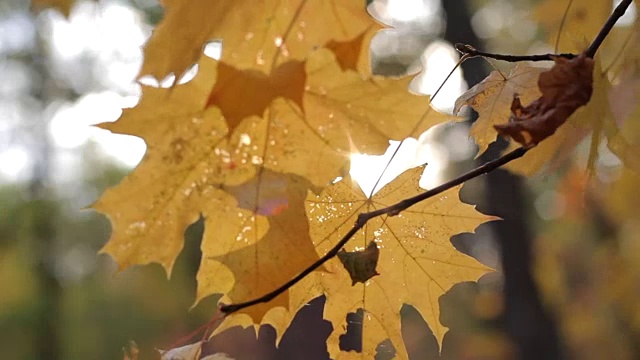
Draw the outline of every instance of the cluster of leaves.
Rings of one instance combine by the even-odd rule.
[[[221,302],[228,304],[255,299],[286,283],[333,249],[362,213],[378,210],[421,193],[418,183],[423,167],[410,169],[375,194],[366,194],[346,175],[351,153],[381,154],[390,141],[416,137],[432,126],[456,119],[431,109],[428,97],[408,93],[410,79],[383,79],[370,73],[368,42],[380,27],[367,13],[362,0],[303,1],[166,0],[164,18],[145,47],[145,60],[140,74],[162,79],[173,73],[178,80],[195,63],[198,71],[193,80],[167,89],[145,86],[139,105],[124,111],[118,122],[99,125],[106,130],[144,138],[148,148],[142,163],[116,187],[107,190],[93,207],[108,216],[113,226],[112,238],[102,251],[111,255],[123,269],[136,264],[160,263],[169,274],[182,247],[184,230],[202,215],[205,223],[196,302],[212,294],[222,294]],[[459,185],[401,212],[374,217],[357,231],[343,251],[271,301],[246,308],[225,317],[214,333],[236,326],[272,325],[280,338],[299,308],[318,296],[326,295],[324,317],[334,325],[327,345],[332,358],[374,357],[378,343],[390,338],[399,358],[407,358],[400,330],[400,311],[403,304],[412,304],[428,323],[440,345],[447,330],[439,321],[439,297],[458,282],[476,280],[491,269],[455,249],[449,240],[452,235],[473,231],[480,224],[494,219],[459,201]],[[589,169],[593,170],[601,140],[606,137],[609,147],[631,170],[638,170],[636,131],[624,131],[637,108],[618,109],[619,92],[638,92],[637,54],[629,50],[638,39],[635,25],[617,29],[609,38],[624,37],[630,39],[608,63],[582,55],[572,60],[559,59],[552,71],[519,62],[507,76],[497,71],[458,99],[455,112],[468,104],[480,114],[470,133],[483,153],[499,133],[510,136],[528,148],[524,158],[509,164],[514,171],[530,175],[558,157],[566,157],[570,149],[592,132]],[[577,0],[569,7],[561,36],[551,34],[561,28],[546,8],[561,2],[549,0],[539,5],[553,42],[561,44],[559,50],[574,53],[584,49],[569,46],[565,34],[592,39],[610,14],[610,4],[601,12],[589,8],[587,16],[577,16],[591,1]],[[364,309],[362,353],[340,352],[339,338],[346,328],[346,313]],[[203,46],[214,38],[223,40],[222,57],[217,61],[202,54]],[[566,7],[554,13],[560,19]],[[566,88],[574,82],[575,92]]]
[[[375,154],[385,151],[390,141],[416,136],[432,126],[453,119],[430,108],[429,98],[408,93],[410,79],[382,79],[369,73],[367,40],[379,28],[359,0],[316,2],[168,2],[165,17],[145,47],[145,61],[141,72],[161,79],[170,73],[181,75],[196,61],[199,70],[193,81],[168,89],[145,87],[139,105],[125,110],[118,122],[100,125],[114,132],[144,138],[149,148],[140,166],[114,189],[108,189],[93,207],[110,216],[114,235],[103,250],[112,255],[123,269],[134,264],[161,263],[169,273],[182,247],[184,230],[201,215],[206,219],[202,247],[203,256],[198,275],[197,301],[211,294],[222,293],[224,303],[249,300],[267,293],[297,275],[332,248],[361,212],[377,209],[421,192],[417,184],[423,168],[412,169],[371,198],[347,177],[331,186],[332,181],[345,173],[352,152]],[[439,322],[438,298],[457,282],[475,280],[491,269],[456,251],[448,240],[454,234],[473,230],[481,223],[491,219],[459,201],[456,188],[395,218],[380,218],[360,231],[345,249],[352,252],[374,241],[382,249],[376,270],[382,275],[354,284],[337,258],[267,304],[256,305],[225,318],[216,332],[238,325],[271,324],[281,336],[296,312],[315,297],[326,295],[325,316],[335,327],[328,346],[333,357],[338,355],[340,330],[346,328],[346,313],[365,309],[363,351],[369,358],[380,341],[390,337],[399,353],[403,354],[399,315],[404,303],[417,307],[441,341],[446,329]],[[201,54],[204,44],[214,37],[223,39],[222,58],[217,61]]]

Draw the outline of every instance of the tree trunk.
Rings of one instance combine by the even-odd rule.
[[[532,234],[526,222],[523,179],[503,170],[496,170],[485,177],[487,191],[485,200],[478,205],[478,209],[489,214],[500,216],[505,221],[493,222],[493,228],[500,253],[504,280],[503,296],[505,308],[501,322],[505,332],[511,339],[518,350],[520,359],[562,359],[561,347],[554,321],[545,310],[541,302],[540,295],[532,275]],[[447,24],[444,39],[452,43],[461,43],[468,44],[480,49],[485,48],[471,28],[470,16],[466,0],[443,0],[442,4],[445,11]],[[489,73],[481,60],[471,60],[462,64],[465,79],[470,87],[484,79]],[[499,141],[491,146],[481,158],[481,162],[497,158],[506,145],[504,141]],[[473,120],[478,117],[474,114]]]

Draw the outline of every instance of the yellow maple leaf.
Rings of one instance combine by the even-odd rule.
[[[521,175],[527,176],[534,175],[547,166],[551,168],[557,167],[562,161],[567,159],[571,155],[574,148],[589,134],[589,130],[575,125],[574,121],[570,119],[560,127],[555,133],[532,149],[519,159],[515,160],[504,166],[504,168]],[[516,143],[512,143],[505,151],[505,153],[513,150],[520,146]]]
[[[196,77],[189,83],[170,89],[144,87],[141,102],[134,108],[126,110],[117,122],[102,125],[105,130],[142,137],[148,145],[148,151],[139,167],[116,187],[106,191],[94,208],[108,215],[113,224],[113,235],[103,251],[112,255],[123,269],[134,264],[160,263],[169,273],[182,246],[183,231],[202,214],[211,229],[224,229],[216,246],[223,249],[227,240],[245,239],[243,246],[257,246],[217,261],[227,269],[227,277],[221,276],[218,284],[199,287],[198,298],[219,291],[234,301],[244,300],[292,275],[285,271],[272,282],[264,282],[264,287],[243,288],[239,281],[253,283],[248,273],[256,279],[271,271],[252,272],[245,258],[253,259],[249,250],[263,254],[262,258],[278,258],[266,253],[285,249],[269,243],[282,236],[270,229],[275,218],[266,218],[257,204],[262,200],[255,198],[253,207],[246,205],[232,188],[249,182],[256,193],[268,193],[270,171],[296,174],[309,178],[312,185],[325,185],[339,174],[339,169],[347,164],[351,149],[384,151],[390,139],[400,139],[450,118],[431,109],[427,98],[409,94],[407,88],[409,80],[364,79],[353,70],[342,70],[329,49],[315,52],[303,68],[298,62],[290,62],[281,66],[286,69],[291,66],[294,76],[302,76],[304,88],[296,87],[302,94],[297,101],[282,96],[284,83],[253,71],[241,71],[206,57],[201,59]],[[262,89],[269,81],[274,95],[267,95],[257,104],[250,101],[243,114],[237,115],[245,98],[240,92]],[[249,310],[250,319],[258,324],[269,308],[265,306]],[[211,243],[205,242],[204,256],[221,256],[224,252],[213,250]],[[216,87],[222,77],[227,85],[234,78],[244,87]],[[292,271],[299,271],[302,263],[309,265],[309,256],[300,256],[300,266],[291,266]],[[306,223],[306,217],[291,218],[291,211],[287,211],[288,222]],[[287,301],[284,297],[269,306],[284,305]],[[302,249],[308,237],[298,236]],[[224,91],[235,94],[237,98],[219,95]],[[211,225],[217,221],[225,221],[229,226]],[[224,114],[228,114],[233,121],[227,121]],[[228,126],[232,126],[233,133],[229,134]],[[253,115],[264,110],[262,116]],[[281,316],[278,321],[287,323]]]
[[[261,164],[274,171],[294,173],[309,178],[314,185],[324,186],[339,175],[339,170],[347,165],[351,152],[380,153],[387,148],[390,140],[401,140],[410,136],[416,137],[431,126],[454,119],[431,108],[428,97],[410,94],[407,89],[411,79],[385,79],[378,77],[367,78],[352,69],[342,69],[336,57],[330,50],[322,49],[314,52],[305,63],[295,61],[284,64],[268,76],[255,71],[236,69],[222,62],[218,66],[218,80],[209,98],[209,106],[220,107],[232,132],[230,144],[234,147],[235,162]]]
[[[112,238],[102,250],[117,259],[120,270],[135,264],[159,263],[170,273],[176,258],[182,248],[184,230],[199,217],[202,206],[207,200],[199,195],[218,183],[238,183],[253,177],[253,168],[240,168],[235,171],[224,171],[231,166],[225,153],[216,149],[223,146],[227,130],[225,122],[218,108],[204,108],[207,100],[205,89],[210,88],[215,80],[215,62],[203,57],[198,75],[192,82],[172,90],[144,87],[140,103],[134,108],[125,110],[118,122],[101,124],[101,127],[116,133],[138,136],[144,139],[148,148],[142,163],[116,187],[107,189],[93,207],[108,216],[112,223]],[[210,190],[220,194],[222,190]]]
[[[348,154],[338,150],[310,128],[305,121],[305,116],[297,106],[289,101],[279,98],[269,105],[262,117],[253,116],[244,120],[232,135],[230,141],[233,146],[232,155],[235,163],[246,163],[261,164],[267,168],[275,171],[292,173],[307,177],[314,185],[321,186],[325,185],[338,176],[341,168],[348,164]]]
[[[148,150],[141,164],[115,188],[108,190],[93,207],[109,216],[113,225],[113,235],[102,251],[113,255],[121,270],[134,264],[160,263],[169,274],[182,247],[184,230],[201,215],[205,218],[205,233],[202,244],[203,257],[198,276],[197,301],[210,294],[223,293],[223,303],[249,300],[270,291],[304,269],[318,257],[310,237],[303,199],[309,189],[328,184],[348,162],[351,151],[382,152],[387,148],[389,140],[418,135],[431,126],[452,118],[432,110],[428,98],[408,93],[410,79],[390,80],[370,76],[362,58],[369,52],[363,41],[371,37],[375,28],[370,24],[355,38],[326,38],[338,55],[327,49],[316,50],[303,60],[279,61],[267,72],[201,57],[196,77],[189,83],[170,89],[144,87],[141,101],[135,108],[126,110],[117,122],[100,125],[114,132],[138,136],[145,140]],[[237,325],[271,324],[276,328],[279,339],[297,310],[322,292],[319,288],[291,298],[287,291],[269,303],[252,307],[228,317],[216,332]],[[342,11],[352,5],[335,5]]]
[[[215,215],[206,218],[202,247],[203,257],[197,276],[198,285],[196,302],[208,295],[218,293],[226,294],[220,301],[226,303],[250,300],[266,294],[289,280],[318,259],[309,234],[309,227],[304,206],[304,201],[310,185],[306,180],[297,176],[277,174],[263,169],[259,176],[244,184],[225,188],[235,199],[234,204],[222,202],[215,198],[210,200],[209,207]],[[310,292],[303,298],[290,299],[287,291],[267,303],[259,304],[227,317],[213,334],[238,325],[245,327],[257,324],[271,324],[275,329],[279,340],[296,312],[319,294]]]
[[[140,73],[152,75],[160,79],[173,72],[178,78],[198,59],[205,44],[212,39],[223,39],[222,59],[240,69],[253,69],[268,74],[282,63],[292,60],[303,60],[314,48],[323,46],[332,40],[343,41],[355,38],[367,30],[375,21],[365,12],[365,4],[359,0],[330,0],[326,1],[284,0],[249,1],[245,0],[164,0],[165,16],[154,32],[144,49],[145,61]]]
[[[114,132],[142,137],[149,147],[141,164],[115,188],[108,189],[93,207],[109,217],[113,225],[112,237],[102,251],[113,255],[121,270],[134,264],[160,263],[169,274],[182,247],[184,230],[202,214],[205,218],[206,230],[203,242],[203,264],[198,275],[198,299],[215,292],[226,294],[227,301],[237,301],[260,295],[285,281],[317,258],[309,236],[303,201],[309,187],[306,181],[290,176],[279,175],[252,164],[235,163],[226,141],[228,133],[225,120],[217,107],[207,107],[208,93],[216,80],[217,61],[203,57],[199,65],[199,72],[192,82],[169,89],[144,87],[142,100],[135,108],[126,109],[119,121],[100,125]],[[287,328],[291,315],[278,308],[275,315],[262,320],[270,307],[277,307],[287,302],[286,293],[267,306],[255,306],[246,311],[252,323],[271,323],[279,329]],[[285,266],[281,255],[293,248],[301,251]]]
[[[351,40],[343,41],[332,40],[326,44],[326,48],[330,49],[336,56],[342,70],[354,70],[363,75],[368,76],[372,75],[370,45],[371,41],[378,31],[384,27],[376,23],[371,25],[368,29],[357,37]]]
[[[347,251],[363,249],[374,239],[380,250],[376,269],[379,274],[362,283],[353,284],[349,274],[338,259],[334,258],[326,264],[327,272],[313,274],[292,289],[292,296],[303,296],[320,288],[327,298],[323,317],[332,322],[334,330],[327,341],[331,357],[339,355],[339,329],[346,329],[345,314],[364,309],[361,358],[371,359],[375,356],[377,344],[387,338],[391,340],[400,358],[408,358],[402,342],[400,323],[400,311],[404,303],[413,305],[428,323],[440,345],[447,330],[439,321],[440,311],[438,299],[455,284],[464,281],[474,281],[492,269],[481,264],[474,259],[457,251],[450,242],[450,236],[463,232],[471,232],[482,223],[496,218],[478,213],[473,206],[464,204],[458,199],[459,186],[415,205],[395,217],[383,216],[369,221],[365,227],[355,235],[345,247]],[[311,235],[318,253],[323,256],[353,225],[359,213],[370,211],[381,208],[422,192],[417,183],[424,168],[418,167],[405,172],[369,199],[349,177],[327,188],[321,195],[310,194],[307,199],[307,211],[311,226]],[[340,355],[353,358],[353,353]]]
[[[378,77],[364,78],[353,70],[342,71],[333,53],[327,50],[319,50],[308,59],[306,67],[307,79],[303,101],[303,110],[309,125],[340,150],[363,153],[380,153],[387,149],[390,139],[401,140],[411,136],[416,137],[434,125],[457,119],[438,112],[430,106],[429,98],[410,94],[407,89],[413,78],[389,79]]]
[[[241,70],[224,62],[218,62],[217,80],[209,96],[208,105],[219,107],[224,115],[231,130],[235,129],[242,120],[250,116],[262,116],[267,107],[277,98],[289,99],[302,108],[302,98],[306,80],[305,63],[300,61],[293,61],[283,64],[275,69],[268,75],[252,70]]]
[[[510,109],[514,96],[518,94],[523,104],[527,104],[541,95],[537,85],[539,74],[547,69],[526,65],[519,62],[511,71],[508,76],[504,76],[498,71],[494,71],[484,80],[465,92],[456,100],[454,108],[455,115],[465,106],[470,106],[479,114],[478,118],[471,127],[470,133],[474,138],[479,147],[479,154],[483,153],[491,143],[497,139],[497,133],[494,129],[494,125],[507,123],[511,113]]]
[[[605,23],[612,10],[612,2],[609,0],[545,0],[536,7],[533,13],[535,19],[540,23],[547,33],[547,42],[552,46],[557,47],[557,52],[578,52],[584,50],[579,46],[583,41],[593,39]]]

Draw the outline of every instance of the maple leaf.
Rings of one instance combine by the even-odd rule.
[[[575,119],[570,119],[552,135],[532,149],[519,159],[515,160],[504,166],[504,168],[521,175],[526,176],[531,176],[538,173],[543,169],[552,169],[556,168],[560,165],[571,155],[573,150],[585,137],[589,135],[590,130],[575,123]],[[514,142],[504,151],[505,153],[516,149],[520,145]]]
[[[430,106],[428,97],[410,94],[407,89],[411,78],[393,80],[376,77],[367,78],[350,69],[343,70],[334,54],[325,48],[313,53],[305,63],[293,62],[285,63],[268,76],[252,70],[239,70],[221,62],[218,67],[218,80],[208,100],[208,106],[215,106],[221,109],[232,132],[230,143],[233,147],[236,162],[260,164],[274,171],[294,173],[309,178],[314,185],[323,186],[339,175],[339,170],[346,166],[351,152],[382,153],[388,146],[390,140],[401,140],[410,136],[417,136],[431,126],[451,120],[452,117],[438,112]]]
[[[302,108],[302,98],[306,81],[306,74],[303,61],[292,61],[281,65],[268,75],[252,70],[241,70],[224,62],[219,62],[217,72],[218,78],[209,96],[208,105],[219,107],[224,115],[231,130],[235,129],[244,118],[254,115],[262,116],[267,107],[277,98],[289,99]]]
[[[318,258],[307,232],[306,216],[291,195],[318,185],[323,186],[338,175],[338,170],[346,165],[351,150],[384,151],[390,139],[401,139],[450,118],[431,109],[427,98],[409,94],[407,88],[410,80],[367,79],[352,69],[343,70],[332,53],[325,49],[314,52],[306,62],[292,61],[283,64],[268,76],[253,70],[241,70],[202,56],[196,76],[191,82],[168,89],[144,87],[141,101],[135,108],[126,110],[118,122],[100,125],[114,132],[142,137],[148,145],[148,151],[139,167],[115,188],[108,190],[93,207],[109,216],[113,224],[113,235],[103,250],[116,258],[121,270],[134,264],[160,263],[169,274],[183,243],[182,234],[200,215],[204,216],[206,229],[203,244],[203,263],[198,274],[198,299],[213,293],[223,293],[225,301],[239,301],[258,296],[282,283]],[[291,302],[285,293],[267,305],[253,307],[236,316],[229,317],[217,331],[235,325],[270,323],[281,333],[299,307],[311,300],[312,296]],[[310,182],[295,181],[297,192],[273,195],[274,172],[288,173],[287,184],[296,175],[307,177]],[[288,271],[282,271],[282,255],[292,246],[301,250],[296,262],[287,266]],[[277,198],[286,209],[274,212],[265,210],[265,195]],[[284,224],[301,224],[288,227],[297,242],[282,242],[287,237]],[[243,99],[256,100],[244,104]]]
[[[297,176],[278,174],[262,169],[261,175],[243,184],[224,189],[236,198],[237,206],[211,199],[210,207],[217,210],[215,216],[205,218],[205,231],[201,248],[203,253],[201,265],[197,275],[198,284],[196,302],[208,295],[218,293],[226,294],[220,301],[226,303],[243,301],[264,295],[286,282],[299,273],[318,258],[309,234],[309,228],[304,203],[307,191],[312,186],[305,180]],[[267,303],[259,304],[227,317],[213,334],[238,325],[245,327],[257,324],[271,324],[276,329],[278,342],[297,310],[320,294],[310,293],[303,299],[290,300],[287,291]]]
[[[463,232],[471,232],[482,223],[496,218],[479,213],[471,206],[460,202],[457,187],[417,204],[394,217],[384,216],[370,220],[350,241],[345,248],[351,252],[367,248],[368,243],[374,240],[380,249],[377,270],[379,275],[352,286],[350,275],[337,258],[326,262],[327,272],[313,274],[292,289],[292,296],[302,296],[321,288],[327,298],[325,306],[324,318],[332,322],[334,331],[327,340],[331,357],[338,356],[340,329],[346,329],[345,314],[364,309],[361,358],[374,358],[378,342],[388,338],[392,341],[400,358],[407,358],[400,330],[400,310],[404,304],[411,304],[417,309],[430,326],[440,345],[447,329],[439,321],[440,309],[437,299],[455,284],[462,281],[474,281],[492,269],[481,264],[474,259],[457,251],[449,241],[452,235]],[[351,227],[360,213],[378,209],[422,192],[417,183],[424,168],[418,167],[405,172],[369,199],[351,179],[347,178],[329,187],[321,195],[309,194],[306,207],[311,227],[311,235],[318,253],[323,256]]]
[[[175,73],[177,79],[198,59],[205,44],[212,39],[223,39],[222,60],[242,69],[252,69],[267,73],[289,60],[303,60],[314,49],[333,41],[344,41],[356,38],[375,23],[366,12],[362,0],[332,0],[328,1],[280,0],[253,1],[241,0],[164,0],[165,16],[154,32],[144,49],[145,61],[140,74],[149,74],[161,80],[170,73]]]
[[[189,83],[171,90],[158,88],[143,87],[143,95],[139,104],[134,108],[125,110],[118,122],[101,124],[100,127],[116,133],[138,136],[144,139],[148,147],[145,157],[133,173],[129,174],[117,187],[107,189],[92,207],[110,217],[113,229],[111,239],[102,250],[117,260],[120,270],[135,264],[159,263],[170,273],[176,258],[182,248],[184,230],[200,216],[200,211],[208,200],[199,194],[207,192],[224,193],[211,187],[221,183],[237,183],[245,181],[254,175],[252,168],[239,168],[235,171],[225,171],[230,165],[228,159],[219,147],[223,147],[227,126],[218,108],[205,108],[207,97],[203,89],[210,88],[215,80],[215,61],[204,57],[200,62],[198,75]]]
[[[308,234],[306,215],[302,203],[310,185],[301,179],[288,176],[282,178],[266,169],[250,164],[235,164],[226,142],[228,133],[225,120],[218,107],[207,107],[208,92],[216,78],[217,61],[203,57],[196,77],[190,82],[172,89],[144,87],[141,101],[135,108],[126,109],[119,121],[100,125],[114,132],[142,137],[149,147],[141,164],[115,188],[108,189],[93,207],[109,217],[113,226],[111,239],[103,249],[117,260],[120,270],[135,264],[160,263],[169,274],[183,245],[183,233],[202,213],[206,228],[203,244],[203,264],[198,275],[198,299],[218,291],[234,301],[257,295],[286,280],[317,257]],[[252,323],[276,321],[262,318],[269,308],[287,303],[285,294],[268,306],[247,309]],[[296,256],[297,262],[290,262],[286,272],[282,270],[283,258],[276,255],[290,251],[290,246],[301,251]],[[289,324],[278,314],[276,328],[284,328]],[[295,244],[282,240],[295,238]],[[263,279],[273,273],[271,282]],[[254,285],[259,278],[262,286]],[[216,275],[214,282],[208,274]]]
[[[325,47],[334,53],[339,64],[342,70],[355,70],[360,74],[367,77],[372,75],[371,63],[370,44],[373,38],[383,26],[376,23],[371,25],[368,29],[357,37],[353,39],[345,41],[330,40]]]
[[[497,134],[492,127],[506,122],[510,116],[510,106],[516,93],[522,102],[528,103],[541,95],[537,85],[538,76],[546,70],[543,68],[533,67],[520,63],[511,70],[508,76],[504,76],[498,71],[491,72],[489,76],[464,93],[455,101],[454,114],[459,113],[463,106],[470,106],[477,112],[479,116],[470,129],[470,133],[474,138],[479,147],[479,155],[483,153],[491,143],[497,139]]]
[[[608,148],[621,160],[626,167],[636,172],[640,173],[640,159],[638,155],[640,152],[640,139],[638,135],[640,134],[640,127],[635,120],[639,118],[637,111],[632,115],[634,116],[633,121],[626,121],[620,129],[614,123],[607,123],[604,130],[606,135]]]
[[[308,59],[306,68],[307,78],[303,100],[303,110],[306,116],[306,121],[322,136],[343,151],[366,153],[380,153],[386,150],[389,139],[402,140],[407,137],[416,137],[434,125],[456,119],[432,109],[428,97],[412,95],[407,90],[413,78],[389,79],[375,76],[367,79],[353,71],[342,71],[338,65],[334,55],[329,50],[319,50]]]

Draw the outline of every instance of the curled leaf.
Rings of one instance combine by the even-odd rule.
[[[339,259],[351,277],[352,285],[354,285],[359,282],[364,283],[374,276],[380,274],[376,271],[379,255],[379,250],[375,242],[376,241],[371,241],[367,247],[363,250],[358,251],[348,252],[343,249],[337,255]]]
[[[580,107],[586,104],[590,100],[593,90],[593,74],[594,61],[583,53],[574,59],[555,58],[555,65],[549,70],[540,74],[538,81],[538,86],[542,94],[539,98],[526,106],[522,106],[519,97],[515,94],[511,106],[511,115],[507,124],[494,125],[495,129],[503,136],[512,138],[523,146],[532,147],[551,135]]]

